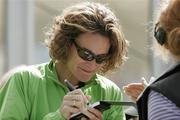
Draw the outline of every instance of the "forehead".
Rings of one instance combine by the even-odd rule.
[[[88,49],[96,54],[104,54],[108,53],[110,46],[110,42],[109,38],[98,33],[83,33],[85,34],[81,34],[76,40],[77,44],[78,44],[82,47]]]

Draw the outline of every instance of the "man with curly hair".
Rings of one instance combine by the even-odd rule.
[[[37,65],[28,66],[15,73],[5,82],[0,91],[0,120],[7,120],[11,119],[16,120],[26,120],[24,119],[33,120],[68,120],[74,114],[81,111],[87,116],[81,119],[83,120],[87,119],[94,120],[125,120],[122,106],[113,106],[109,109],[103,112],[103,113],[97,109],[86,106],[87,102],[92,103],[102,100],[113,100],[122,101],[122,94],[118,86],[110,80],[102,76],[109,71],[119,67],[125,61],[127,52],[127,42],[124,37],[117,19],[113,13],[106,7],[98,3],[91,3],[87,2],[72,6],[64,10],[62,14],[56,17],[51,29],[48,34],[48,39],[46,39],[46,44],[49,50],[50,56],[52,59],[49,63],[45,63]],[[69,91],[64,82],[67,79],[77,88],[73,91]]]

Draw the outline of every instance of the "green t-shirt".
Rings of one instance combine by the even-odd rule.
[[[17,72],[11,76],[9,80],[6,81],[0,90],[0,120],[64,120],[59,111],[63,98],[67,94],[68,90],[66,86],[59,82],[55,68],[55,64],[51,61],[50,63],[46,63],[38,65],[30,66],[24,68],[24,69]],[[80,89],[87,95],[91,95],[92,97],[90,103],[93,103],[100,100],[122,100],[122,94],[119,88],[111,81],[97,74],[92,77],[92,78],[85,86]],[[112,106],[111,109],[107,110],[103,113],[103,120],[124,120],[125,118],[122,106]]]

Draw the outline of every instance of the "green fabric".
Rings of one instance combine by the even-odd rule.
[[[57,74],[53,62],[49,62],[51,63],[46,63],[38,65],[26,67],[26,68],[22,70],[17,72],[13,75],[6,82],[0,90],[0,120],[64,120],[59,111],[62,102],[63,96],[67,94],[68,90],[66,86],[62,84],[58,81]],[[95,75],[85,86],[81,88],[84,93],[92,96],[90,103],[93,103],[100,100],[122,100],[122,94],[120,90],[114,83],[107,79],[99,75]],[[103,112],[103,120],[123,120],[125,119],[122,107],[118,106],[114,106],[110,109]]]

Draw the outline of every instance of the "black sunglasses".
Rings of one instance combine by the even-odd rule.
[[[93,61],[91,60],[95,59],[97,64],[100,64],[107,61],[109,59],[109,55],[106,54],[96,55],[92,52],[89,50],[85,48],[80,47],[73,39],[73,42],[77,50],[79,57],[83,59],[84,60],[89,61]]]

